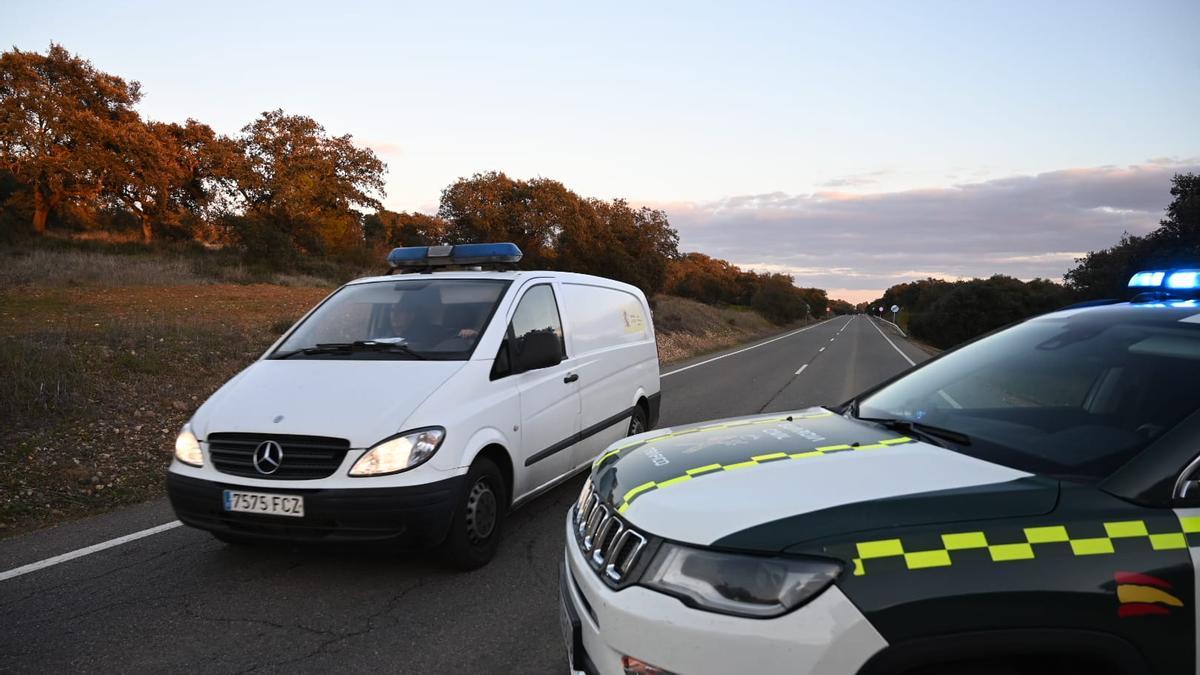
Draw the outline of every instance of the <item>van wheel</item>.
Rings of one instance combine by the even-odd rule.
[[[641,406],[635,406],[630,421],[627,435],[632,436],[647,431],[647,421],[645,412]]]
[[[508,506],[508,499],[502,475],[494,463],[487,458],[478,458],[467,473],[467,487],[454,513],[450,530],[442,547],[442,556],[450,566],[463,570],[477,569],[488,563],[494,556],[498,547]]]

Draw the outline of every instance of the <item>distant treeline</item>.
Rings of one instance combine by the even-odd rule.
[[[826,313],[829,303],[824,290],[796,288],[790,275],[746,273],[728,262],[697,253],[679,254],[677,232],[670,226],[666,212],[645,207],[635,209],[622,200],[605,201],[581,197],[556,181],[548,179],[517,180],[495,171],[460,179],[443,191],[437,216],[381,210],[364,218],[364,235],[368,248],[381,252],[393,246],[425,245],[442,242],[489,241],[513,241],[522,248],[527,266],[603,275],[633,284],[650,294],[660,291],[708,303],[750,306],[774,323],[783,324]]]
[[[738,293],[690,294],[708,282],[692,281],[690,275],[707,273],[678,251],[678,234],[662,210],[632,207],[624,201],[583,198],[552,179],[516,180],[496,171],[458,180],[444,190],[436,216],[383,210],[386,166],[371,149],[357,145],[350,135],[332,136],[314,119],[277,110],[264,113],[232,136],[221,135],[202,122],[166,123],[143,119],[135,108],[142,96],[141,85],[101,71],[57,44],[44,54],[13,49],[0,55],[0,239],[55,231],[98,233],[116,239],[133,237],[149,244],[164,241],[201,242],[209,246],[240,250],[249,264],[284,269],[302,260],[323,259],[361,266],[382,262],[384,252],[392,246],[480,241],[515,241],[526,254],[521,266],[599,274],[632,283],[650,294],[667,289],[668,279],[685,294],[707,302],[749,305],[780,324],[826,311],[824,291],[795,288],[789,276],[747,274],[722,261],[700,256],[702,260],[740,273]]]
[[[774,273],[759,273],[744,270],[723,260],[717,259],[698,253],[688,253],[670,262],[664,289],[670,294],[694,299],[709,304],[749,305],[756,308],[769,319],[781,323],[808,315],[823,316],[829,312],[843,314],[853,311],[853,306],[843,300],[830,300],[825,290],[816,288],[795,288],[789,275]]]
[[[1117,244],[1109,248],[1088,253],[1065,275],[1066,285],[1042,279],[1027,282],[999,275],[986,279],[950,282],[930,278],[891,287],[878,299],[859,307],[867,311],[899,305],[907,315],[909,333],[939,348],[948,348],[1008,324],[1076,302],[1126,297],[1129,278],[1138,270],[1200,267],[1200,175],[1182,174],[1173,178],[1170,193],[1173,197],[1159,228],[1144,236],[1125,234]]]

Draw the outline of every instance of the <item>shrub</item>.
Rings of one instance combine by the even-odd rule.
[[[766,318],[779,326],[807,317],[810,309],[803,299],[800,290],[793,285],[790,277],[779,274],[767,276],[761,283],[752,300],[752,307]]]

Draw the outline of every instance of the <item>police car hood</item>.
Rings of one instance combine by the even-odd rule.
[[[655,535],[682,542],[773,552],[813,539],[855,531],[1049,512],[1057,500],[1056,482],[919,441],[870,424],[815,408],[801,411],[731,419],[650,432],[616,443],[597,459],[592,478],[596,491],[635,527]]]
[[[256,362],[229,381],[198,410],[192,422],[194,432],[202,439],[215,432],[250,432],[326,436],[349,439],[352,448],[364,448],[400,431],[405,422],[423,401],[465,364],[460,361],[378,360],[280,360],[265,359]]]

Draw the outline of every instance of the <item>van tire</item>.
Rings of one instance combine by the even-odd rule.
[[[509,505],[504,478],[498,467],[490,459],[482,457],[475,460],[467,475],[466,485],[453,514],[449,532],[441,548],[441,555],[446,564],[460,570],[467,571],[479,568],[487,564],[495,556],[502,534],[503,524]]]
[[[649,430],[648,425],[646,412],[641,405],[635,405],[630,420],[627,432],[627,436],[632,436]]]

